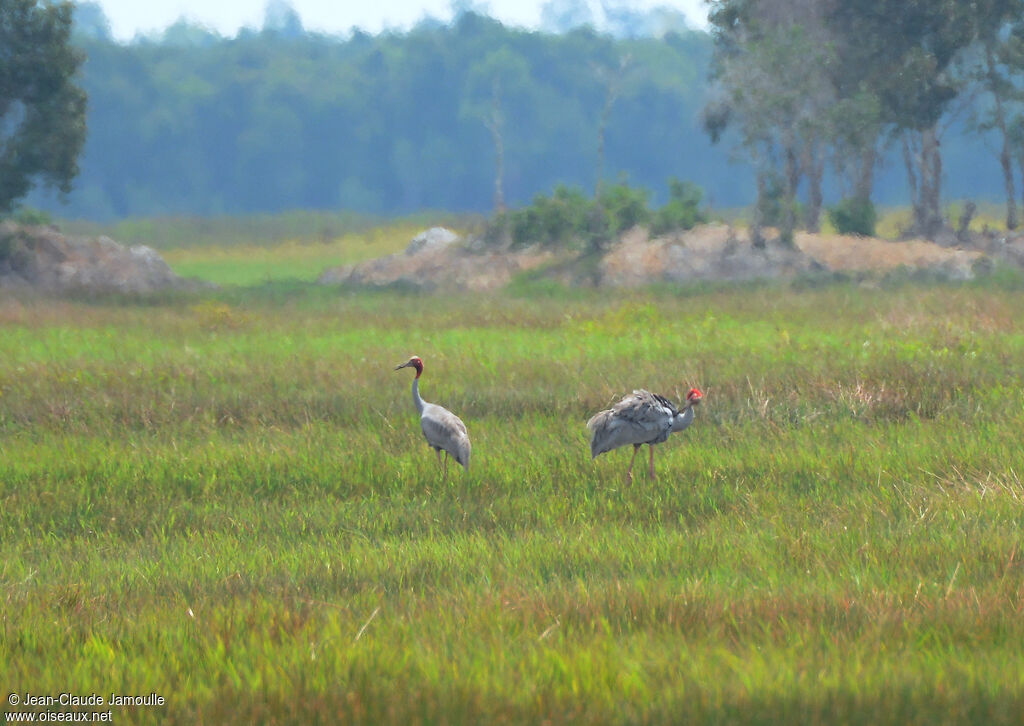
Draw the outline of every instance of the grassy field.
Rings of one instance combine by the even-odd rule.
[[[278,281],[315,281],[326,268],[363,261],[403,250],[415,234],[431,226],[443,225],[462,232],[478,229],[483,222],[474,215],[420,214],[389,221],[353,214],[336,214],[306,211],[297,211],[275,215],[229,216],[214,218],[150,218],[125,220],[109,225],[84,222],[64,222],[61,227],[69,234],[92,236],[104,234],[124,244],[144,244],[156,249],[179,275],[203,279],[223,286],[249,286]]]
[[[1024,284],[1009,278],[976,285],[788,286],[610,293],[523,287],[484,299],[314,288],[294,281],[130,303],[0,299],[0,687],[21,696],[160,695],[164,705],[112,707],[114,723],[426,723],[1018,724],[1024,709],[1024,317]],[[584,424],[588,416],[638,385],[679,399],[692,384],[706,393],[694,426],[657,448],[658,479],[623,483],[629,450],[590,460]],[[461,414],[473,440],[472,468],[442,482],[409,400],[410,372],[391,370],[415,352],[426,360],[422,395]]]

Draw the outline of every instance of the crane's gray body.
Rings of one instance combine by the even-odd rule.
[[[413,401],[420,416],[421,427],[428,444],[438,451],[445,451],[468,471],[471,451],[471,446],[466,427],[460,418],[440,405],[424,402],[420,396],[417,377],[413,383],[412,389]]]
[[[622,399],[609,409],[599,412],[588,421],[587,425],[591,433],[591,451],[593,457],[626,445],[658,444],[666,441],[671,433],[684,430],[692,423],[694,416],[693,406],[688,403],[681,412],[673,403],[661,396],[639,388]]]

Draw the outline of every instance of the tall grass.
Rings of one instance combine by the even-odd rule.
[[[114,708],[118,722],[591,723],[1017,723],[1024,708],[1024,572],[1019,545],[1024,516],[1024,329],[1019,288],[905,285],[871,289],[842,285],[798,291],[777,284],[680,295],[668,291],[443,297],[268,286],[138,306],[5,300],[0,307],[0,587],[4,600],[0,680],[12,693],[161,693],[165,706]],[[692,384],[707,394],[694,426],[656,449],[657,480],[623,481],[628,450],[589,460],[584,425],[587,416],[637,385],[678,397]],[[410,376],[391,369],[414,352],[424,357],[423,397],[449,406],[467,422],[474,445],[473,469],[442,482],[409,401]]]

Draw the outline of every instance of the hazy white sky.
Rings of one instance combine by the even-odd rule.
[[[224,35],[233,36],[240,27],[262,28],[267,0],[97,0],[109,19],[114,36],[120,40],[130,40],[138,33],[146,34],[161,30],[183,17],[211,28]],[[452,0],[289,0],[290,4],[298,13],[306,29],[334,33],[343,33],[355,26],[374,33],[386,28],[406,28],[428,15],[446,21],[452,17]],[[543,0],[487,0],[471,4],[483,8],[506,24],[530,27],[538,24]],[[702,0],[632,0],[637,10],[665,6],[680,9],[695,27],[705,27],[706,9]],[[590,2],[595,9],[599,7],[599,0]]]

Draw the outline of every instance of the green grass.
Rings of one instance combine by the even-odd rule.
[[[693,723],[1014,724],[1024,712],[1024,552],[1020,552],[1024,494],[1024,295],[1019,284],[842,286],[798,290],[781,284],[694,291],[509,293],[480,298],[341,291],[290,283],[124,306],[100,302],[0,301],[0,685],[12,693],[161,694],[165,706],[113,708],[117,723]],[[623,483],[628,450],[589,460],[584,423],[589,415],[639,385],[679,398],[693,384],[706,394],[694,426],[657,448],[658,479]],[[472,469],[442,482],[409,401],[410,372],[391,370],[414,352],[426,360],[422,394],[462,415],[473,439]]]
[[[353,233],[322,241],[295,239],[284,241],[274,245],[250,244],[225,245],[203,248],[185,247],[166,250],[162,256],[176,273],[185,277],[193,277],[223,285],[245,286],[284,281],[314,282],[327,268],[358,262],[401,251],[422,228],[406,223],[361,233]]]
[[[143,244],[157,249],[176,273],[228,286],[247,286],[286,281],[313,282],[329,267],[356,263],[403,250],[417,233],[432,226],[447,226],[462,233],[478,228],[481,221],[475,216],[438,213],[422,213],[386,222],[371,217],[349,213],[331,213],[300,210],[281,214],[209,218],[152,218],[130,219],[107,225],[81,221],[64,221],[59,225],[66,234],[90,236],[107,235],[124,244]]]

